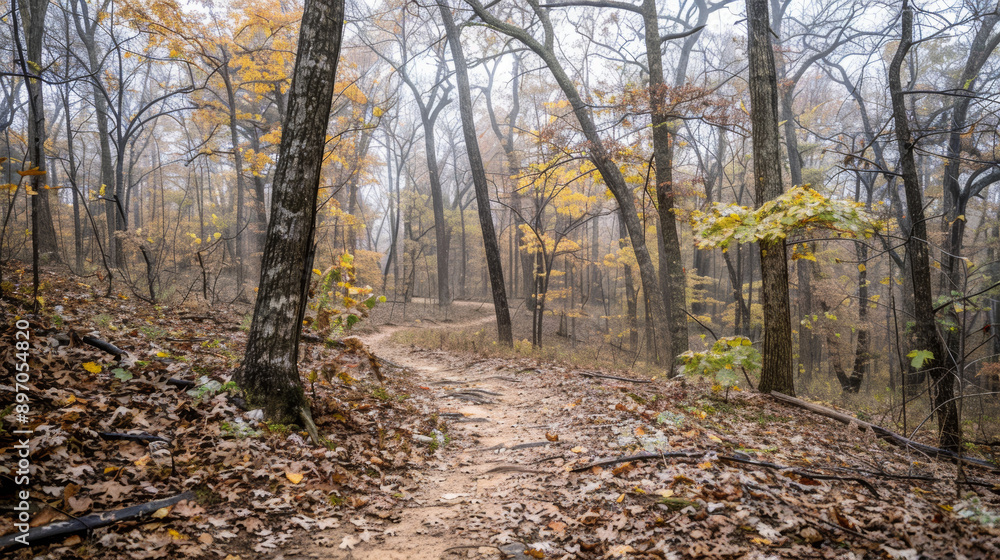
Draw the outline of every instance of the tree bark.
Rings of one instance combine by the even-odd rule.
[[[926,360],[921,370],[929,373],[935,386],[934,402],[937,412],[940,434],[940,447],[956,452],[960,443],[961,435],[953,382],[946,360],[946,351],[936,329],[933,301],[927,233],[923,199],[914,158],[915,143],[909,128],[901,82],[901,67],[912,44],[912,24],[913,16],[908,0],[904,0],[902,10],[902,35],[900,43],[888,69],[888,81],[896,139],[900,156],[899,172],[903,179],[907,211],[910,217],[911,225],[906,245],[910,263],[914,306],[914,324],[911,340],[912,349],[933,352],[933,360]]]
[[[656,0],[643,0],[642,7],[649,81],[650,108],[656,184],[656,194],[659,232],[662,243],[660,254],[660,286],[663,296],[669,332],[656,332],[659,337],[669,337],[670,350],[668,355],[660,358],[671,372],[677,357],[689,349],[686,309],[686,283],[674,211],[674,192],[672,183],[673,145],[676,123],[667,116],[666,85],[664,81]]]
[[[460,39],[460,35],[452,16],[450,8],[443,0],[438,1],[455,64],[459,101],[465,143],[473,179],[476,197],[478,214],[481,227],[498,330],[498,342],[503,345],[513,346],[511,321],[504,280],[500,251],[493,221],[486,174],[478,143],[478,135],[475,128],[471,95],[465,58]]]
[[[311,269],[308,265],[315,235],[316,206],[322,166],[326,132],[332,101],[344,19],[344,0],[307,0],[304,9],[286,119],[284,123],[273,185],[272,208],[262,262],[259,292],[242,367],[236,372],[236,380],[252,404],[263,408],[268,418],[278,422],[289,423],[309,413],[297,367],[298,350],[302,313],[305,308]]]
[[[777,83],[773,52],[770,35],[767,0],[747,0],[749,41],[751,110],[755,196],[757,207],[783,193],[780,162],[780,141],[778,129]],[[792,372],[792,350],[787,258],[784,240],[760,242],[760,249],[762,276],[762,302],[764,310],[764,332],[762,374],[759,388],[761,392],[779,391],[788,394],[794,394],[794,382]]]
[[[40,174],[31,175],[29,181],[31,188],[36,194],[30,196],[32,219],[31,225],[33,246],[37,247],[38,256],[54,261],[59,261],[57,246],[57,238],[53,223],[50,204],[52,190],[46,188],[45,172],[46,168],[44,145],[46,138],[44,107],[42,83],[40,79],[32,78],[26,80],[29,98],[28,141],[28,158],[31,168],[37,168]],[[45,19],[49,3],[45,0],[23,0],[19,6],[25,38],[28,73],[40,77],[42,65],[42,46],[45,30]]]

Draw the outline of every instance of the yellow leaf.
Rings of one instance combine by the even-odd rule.
[[[379,107],[374,107],[373,109],[373,113],[374,117],[379,118],[384,114],[384,111]]]
[[[172,507],[164,507],[157,510],[151,514],[151,517],[158,519],[162,519],[168,516]]]
[[[110,467],[105,467],[104,472],[104,474],[106,474],[120,470],[120,467],[108,466]]]
[[[36,167],[26,170],[18,170],[17,172],[21,177],[28,176],[44,176],[47,172]]]
[[[864,272],[866,271],[866,267],[865,264],[861,263],[859,265],[858,263],[858,268],[859,272]]]
[[[698,464],[698,468],[704,470],[710,469],[714,465],[709,461],[707,461],[702,463]]]
[[[102,372],[102,366],[94,362],[87,362],[83,364],[83,368],[88,372],[96,374]]]
[[[161,351],[156,353],[156,356],[161,358],[165,358],[169,357],[169,354],[165,352]]]
[[[578,446],[571,449],[571,452],[576,453],[578,454],[583,452],[585,448]]]
[[[222,234],[219,232],[217,232],[213,234],[214,238],[217,239],[221,238]]]
[[[624,501],[625,495],[623,492],[616,500],[616,503],[620,503]]]
[[[285,474],[289,481],[290,481],[294,484],[298,484],[303,480],[304,476],[303,474],[299,473],[287,472],[286,470]]]
[[[718,443],[722,443],[724,441],[718,437],[714,435],[709,435],[709,439],[713,441]]]
[[[184,535],[173,529],[168,529],[168,534],[170,534],[173,539],[178,540],[186,540],[188,537]]]
[[[136,466],[143,467],[147,464],[148,464],[151,459],[150,455],[146,454],[141,458],[133,462]]]

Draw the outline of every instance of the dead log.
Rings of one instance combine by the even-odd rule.
[[[117,510],[91,514],[73,519],[51,523],[43,526],[30,529],[26,538],[22,538],[24,533],[13,533],[0,538],[0,549],[8,547],[12,550],[23,547],[22,541],[26,541],[31,546],[66,537],[70,535],[103,527],[145,515],[175,504],[184,500],[194,500],[194,492],[189,491],[169,498],[154,501]]]
[[[951,451],[920,443],[881,427],[858,419],[824,406],[808,402],[773,390],[771,396],[781,402],[795,406],[848,425],[853,424],[857,425],[861,430],[870,429],[880,438],[900,447],[913,449],[930,456],[937,458],[944,458],[986,468],[995,473],[1000,472],[997,466],[987,461],[958,455]]]

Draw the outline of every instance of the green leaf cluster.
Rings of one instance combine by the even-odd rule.
[[[715,386],[720,390],[736,387],[739,379],[736,369],[740,369],[747,373],[760,371],[761,365],[761,355],[753,346],[748,338],[740,336],[721,337],[707,350],[703,352],[687,351],[679,356],[683,364],[683,373],[690,375],[700,375],[713,379]]]
[[[864,210],[863,204],[850,201],[831,199],[806,185],[795,187],[756,209],[738,205],[714,203],[708,212],[694,211],[691,220],[696,242],[700,249],[720,248],[726,250],[732,242],[745,243],[782,240],[794,233],[823,228],[845,238],[869,237],[886,226]]]

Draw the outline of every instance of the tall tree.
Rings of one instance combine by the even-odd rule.
[[[494,226],[484,165],[478,143],[478,135],[476,131],[466,61],[461,43],[460,32],[455,23],[450,8],[445,1],[439,0],[439,6],[453,56],[458,87],[459,105],[465,142],[475,190],[478,214],[480,221],[497,323],[499,344],[513,346],[511,321],[504,281],[500,251]]]
[[[271,213],[262,260],[259,293],[243,362],[236,374],[236,381],[245,392],[250,402],[263,408],[267,417],[281,423],[301,418],[316,442],[318,437],[303,390],[297,367],[299,341],[311,270],[310,256],[315,235],[317,202],[328,120],[331,108],[344,19],[344,0],[306,0],[289,98],[273,185]]]
[[[945,358],[945,349],[936,328],[932,289],[927,231],[923,197],[914,156],[915,140],[910,130],[901,81],[902,66],[913,44],[913,12],[907,0],[903,0],[901,19],[901,39],[888,70],[888,81],[896,139],[899,153],[899,173],[902,177],[907,209],[911,224],[905,247],[909,256],[914,304],[914,324],[911,340],[913,350],[932,352],[932,358],[923,361],[921,369],[929,373],[935,389],[934,402],[938,418],[941,448],[957,450],[960,443],[960,430],[957,406],[954,397],[954,383]]]
[[[28,158],[31,167],[37,169],[30,177],[30,184],[35,193],[31,196],[33,260],[40,256],[59,261],[56,233],[53,225],[50,204],[50,190],[44,187],[44,179],[46,166],[44,147],[46,136],[42,82],[40,78],[42,70],[42,50],[45,31],[45,19],[49,4],[48,0],[23,0],[15,8],[20,10],[21,21],[25,35],[26,53],[22,53],[20,71],[25,74],[29,98],[28,141]],[[16,48],[21,49],[19,40]],[[37,261],[34,265],[37,274]]]
[[[783,191],[781,174],[780,143],[778,128],[777,85],[775,65],[770,33],[767,0],[746,0],[749,40],[749,90],[751,101],[751,114],[755,200],[758,207],[780,195]],[[763,392],[777,391],[794,395],[794,382],[792,368],[792,347],[787,258],[784,239],[760,241],[762,280],[762,301],[764,309],[764,334],[762,371],[759,389]]]

